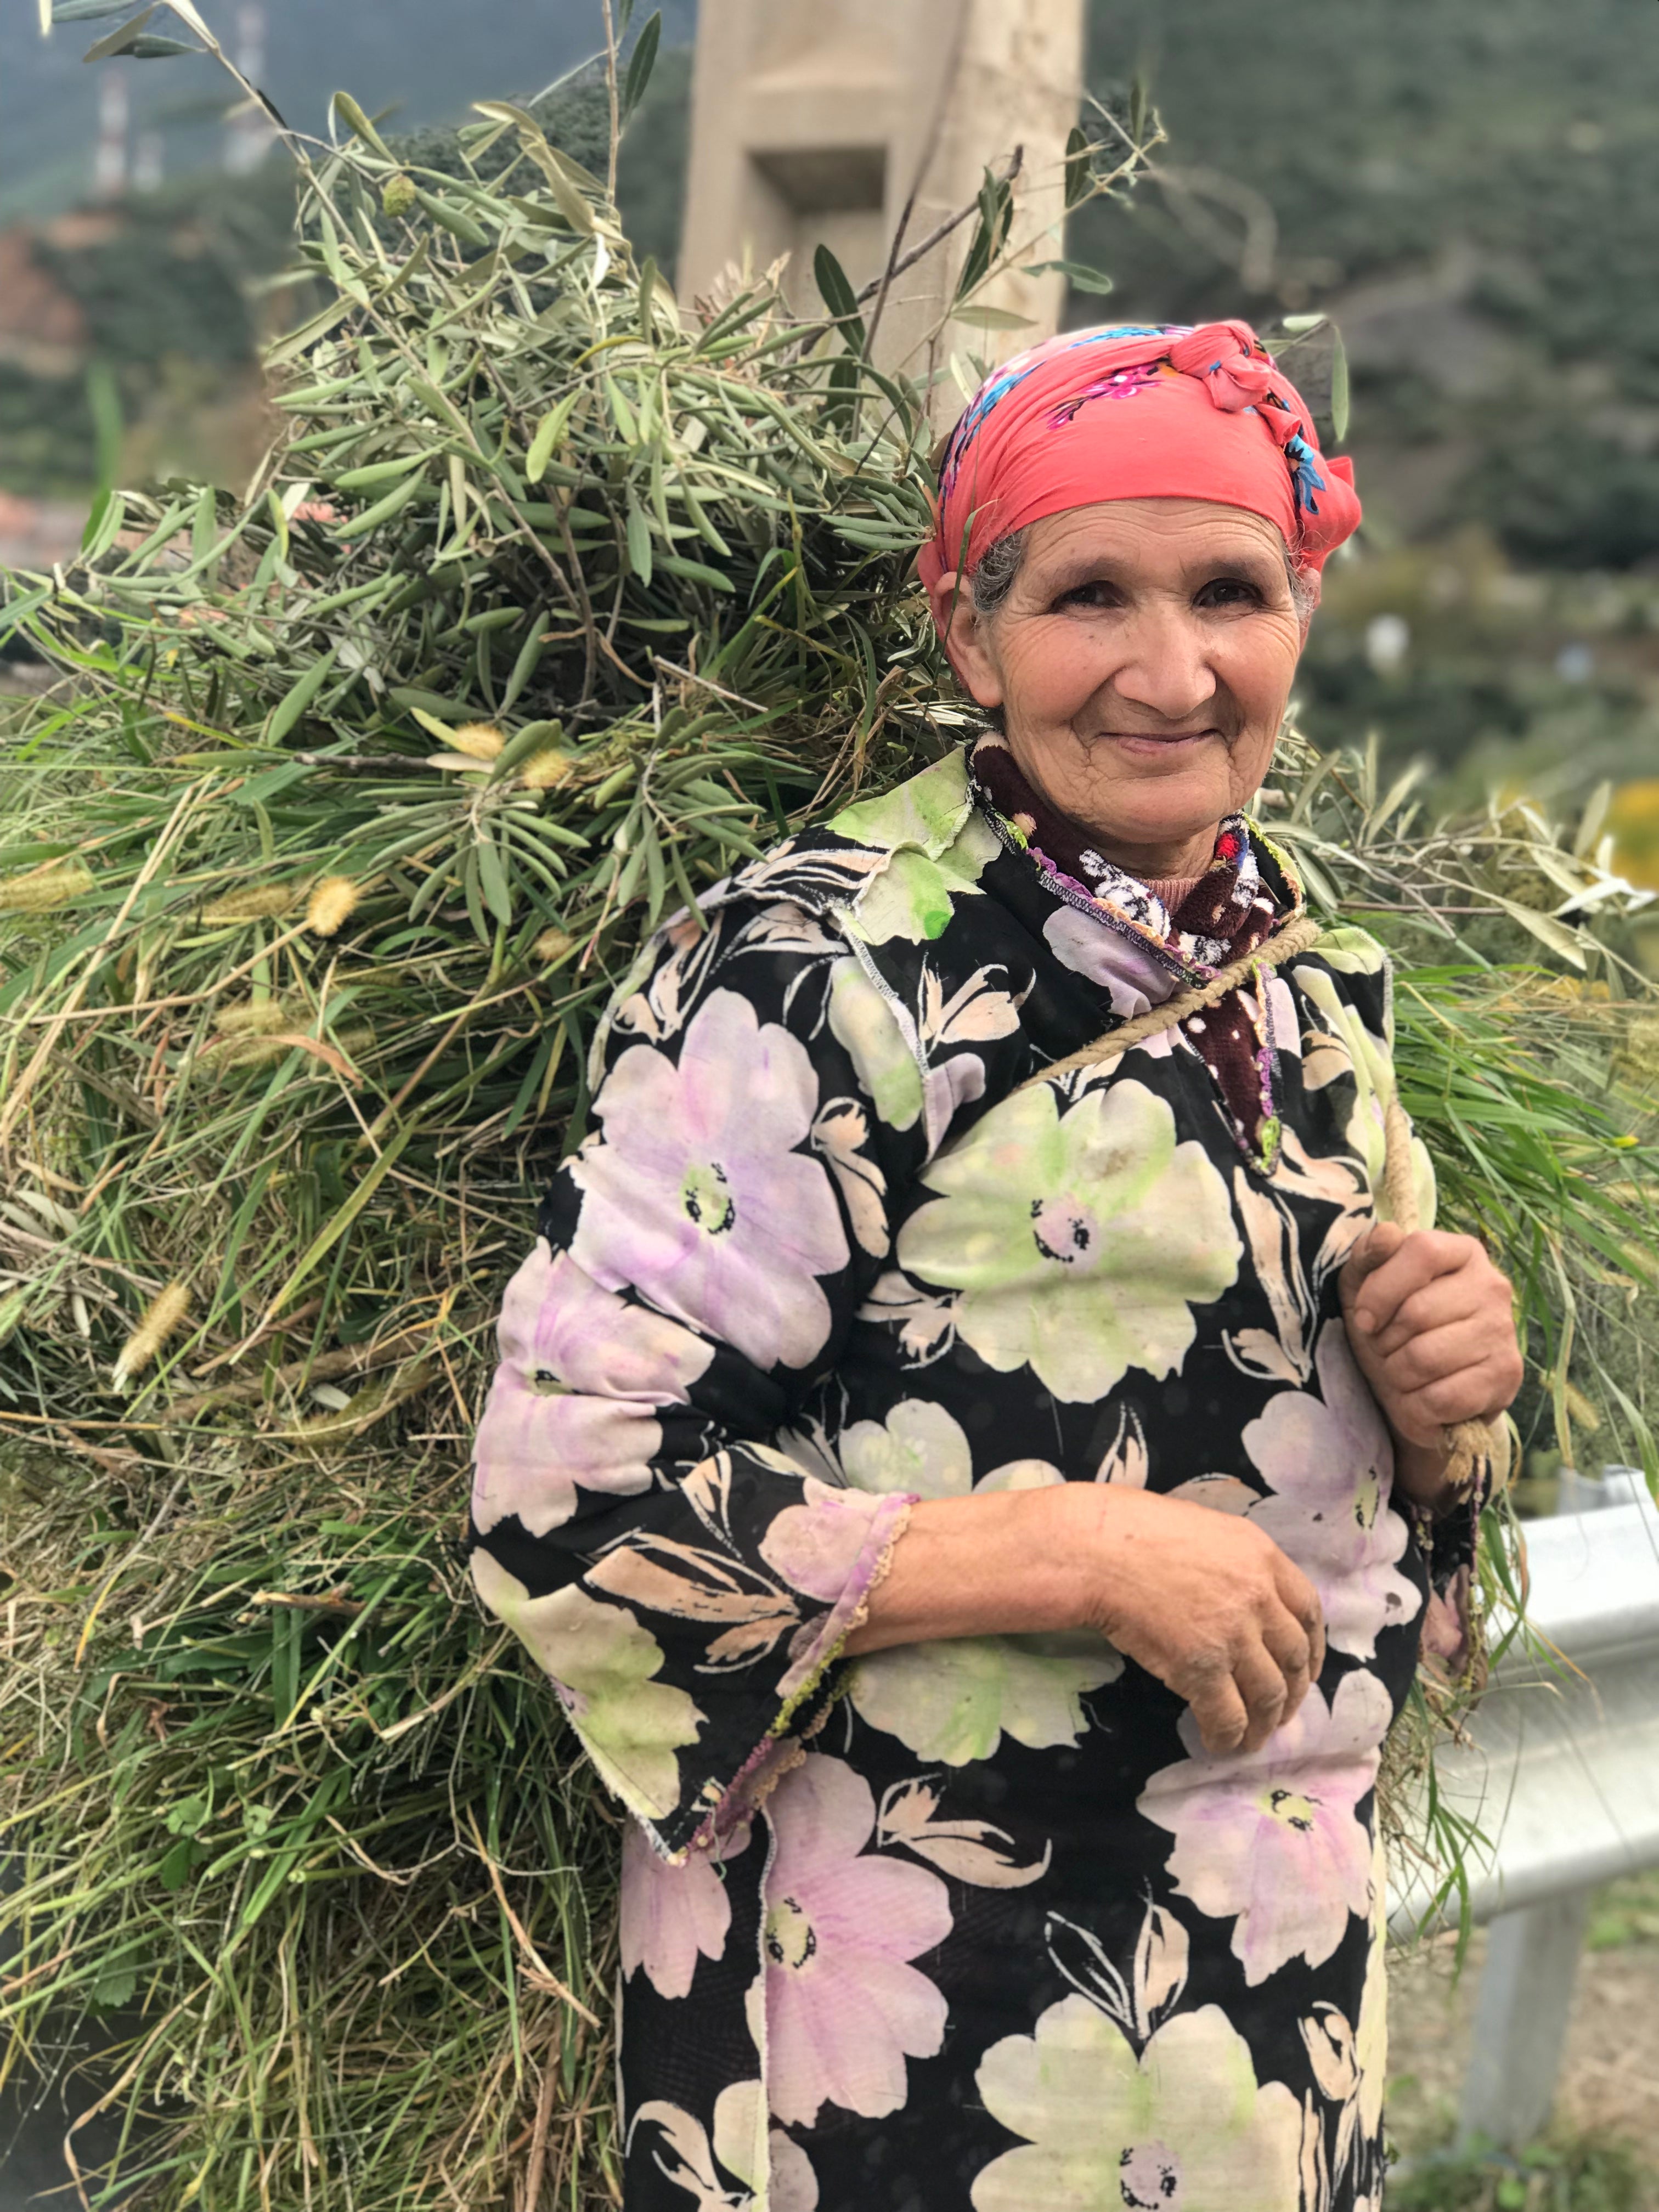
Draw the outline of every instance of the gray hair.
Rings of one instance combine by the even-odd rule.
[[[1030,534],[1028,526],[994,541],[986,550],[969,580],[975,614],[982,619],[992,618],[1003,608],[1023,564]],[[1286,550],[1284,562],[1290,591],[1298,623],[1306,629],[1320,601],[1320,586],[1317,574],[1297,569]]]

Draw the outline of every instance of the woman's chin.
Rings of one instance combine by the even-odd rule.
[[[1091,794],[1093,823],[1103,834],[1134,846],[1159,847],[1189,840],[1211,830],[1236,805],[1230,779],[1194,750],[1184,762],[1158,757],[1142,765],[1135,756],[1122,756],[1121,773],[1097,784]]]

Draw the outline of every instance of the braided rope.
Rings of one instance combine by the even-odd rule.
[[[1204,984],[1182,992],[1029,1078],[1020,1089],[1106,1065],[1137,1045],[1179,1025],[1189,1017],[1214,1006],[1235,990],[1249,984],[1260,970],[1278,969],[1311,948],[1323,933],[1323,926],[1304,914],[1257,951],[1227,965]],[[1497,1487],[1505,1480],[1509,1454],[1507,1424],[1471,1419],[1446,1427],[1447,1481],[1459,1497],[1470,1495],[1488,1472]],[[1396,1097],[1389,1099],[1384,1119],[1385,1154],[1382,1194],[1389,1218],[1410,1234],[1420,1226],[1410,1124]]]
[[[1249,984],[1258,969],[1277,968],[1310,949],[1323,933],[1322,926],[1305,915],[1294,921],[1261,948],[1222,969],[1205,984],[1181,992],[1027,1079],[1019,1089],[1105,1064],[1133,1047],[1181,1024],[1191,1015],[1212,1008],[1235,990]]]

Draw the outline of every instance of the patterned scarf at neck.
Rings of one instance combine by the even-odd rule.
[[[1299,889],[1285,871],[1281,897],[1265,878],[1244,817],[1231,814],[1219,824],[1212,860],[1172,915],[1146,884],[1092,849],[1088,831],[1051,806],[1026,780],[1002,735],[990,731],[974,744],[969,767],[975,798],[1006,843],[1030,858],[1051,893],[1144,947],[1170,975],[1172,989],[1205,979],[1262,945],[1301,905]],[[1273,1099],[1274,1050],[1270,993],[1264,988],[1254,993],[1232,992],[1214,1007],[1184,1022],[1183,1030],[1212,1073],[1240,1147],[1269,1171],[1277,1157],[1280,1131]]]

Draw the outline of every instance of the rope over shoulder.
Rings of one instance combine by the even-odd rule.
[[[1249,985],[1259,970],[1279,969],[1312,947],[1324,933],[1323,924],[1304,914],[1253,953],[1226,965],[1204,984],[1182,991],[1027,1079],[1019,1090],[1108,1065],[1134,1047],[1182,1024],[1191,1016],[1218,1005],[1234,990]],[[1508,1476],[1509,1445],[1507,1423],[1469,1419],[1448,1426],[1444,1432],[1448,1484],[1460,1499],[1472,1495],[1484,1482],[1498,1488]],[[1389,1218],[1410,1234],[1420,1226],[1409,1122],[1396,1097],[1389,1100],[1384,1118],[1385,1153],[1382,1196]]]
[[[1106,1064],[1135,1046],[1179,1024],[1192,1015],[1217,1006],[1233,991],[1249,984],[1257,969],[1277,968],[1311,948],[1323,933],[1322,924],[1304,915],[1256,951],[1225,966],[1203,985],[1184,990],[1029,1078],[1020,1089]]]

